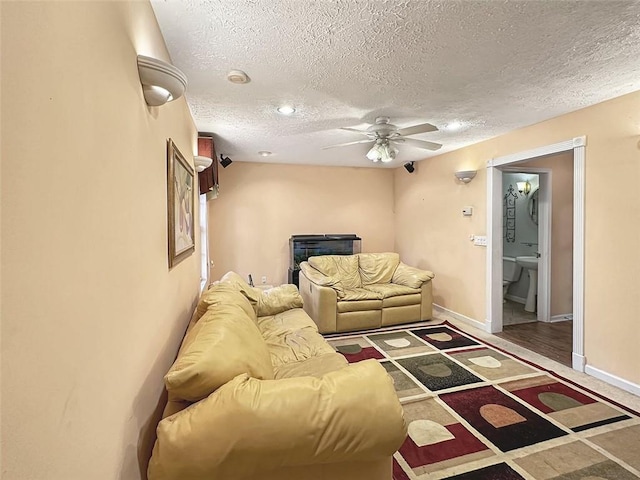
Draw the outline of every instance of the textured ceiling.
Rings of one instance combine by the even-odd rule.
[[[356,166],[373,166],[364,156],[369,147],[366,143],[322,151],[322,147],[366,138],[339,127],[366,128],[377,116],[386,115],[399,127],[428,122],[441,130],[412,137],[441,143],[445,146],[435,153],[403,145],[395,161],[385,166],[396,167],[408,161],[424,159],[640,89],[640,1],[483,0],[474,1],[326,0],[151,0],[174,64],[186,74],[189,80],[186,97],[199,130],[216,133],[216,150],[238,161]],[[225,77],[231,69],[242,69],[252,80],[243,86],[230,83]],[[276,112],[277,105],[292,104],[298,111],[289,117]],[[465,123],[459,131],[447,131],[446,126],[456,120]],[[260,149],[275,153],[270,157],[259,157]]]

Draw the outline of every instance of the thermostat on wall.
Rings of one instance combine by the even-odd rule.
[[[463,207],[462,212],[464,217],[465,216],[472,216],[473,212],[473,207],[471,206],[465,206],[467,207]]]

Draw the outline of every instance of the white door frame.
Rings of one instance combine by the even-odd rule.
[[[573,150],[574,197],[573,202],[573,338],[572,365],[575,370],[584,372],[586,360],[584,354],[584,221],[585,199],[585,163],[586,135],[557,143],[536,148],[526,151],[494,158],[487,163],[487,275],[486,279],[487,291],[487,311],[486,328],[493,333],[502,331],[502,171],[500,167],[513,166],[518,163],[535,158]]]
[[[524,173],[537,174],[539,178],[539,202],[537,251],[539,255],[538,273],[537,304],[537,321],[550,322],[551,286],[551,253],[552,197],[552,172],[550,168],[516,167],[497,167],[504,173]],[[501,331],[503,326],[503,313],[501,309],[498,315],[493,318],[492,325],[495,323],[494,331]],[[502,278],[502,262],[500,262],[500,278]],[[504,251],[500,250],[501,259]],[[523,270],[523,275],[527,274]]]

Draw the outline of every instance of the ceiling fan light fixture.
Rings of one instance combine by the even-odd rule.
[[[380,160],[384,163],[388,163],[394,160],[398,152],[397,148],[391,147],[387,141],[380,148],[382,156]]]
[[[379,145],[376,143],[368,152],[366,155],[367,158],[375,163],[381,160],[382,158],[381,151],[380,153]]]

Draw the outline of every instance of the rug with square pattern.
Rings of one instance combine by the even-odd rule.
[[[408,427],[408,438],[394,456],[394,480],[452,479],[465,480],[623,480],[640,478],[640,419],[638,413],[609,400],[555,374],[479,340],[447,323],[441,325],[397,329],[380,333],[364,333],[328,338],[329,343],[350,362],[376,358],[389,373],[404,409]]]

